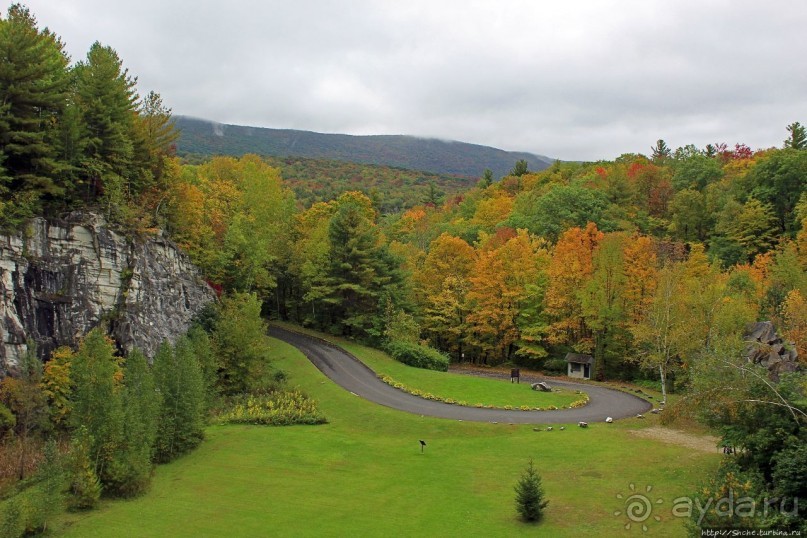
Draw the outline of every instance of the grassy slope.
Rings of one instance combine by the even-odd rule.
[[[624,533],[625,516],[613,516],[625,506],[615,495],[628,493],[631,482],[641,489],[653,485],[652,498],[664,498],[661,522],[649,520],[650,536],[680,536],[682,523],[668,515],[671,500],[690,491],[700,478],[718,462],[718,457],[631,436],[628,431],[651,423],[625,420],[613,425],[593,424],[586,430],[571,428],[566,431],[534,432],[531,426],[490,425],[425,418],[394,411],[357,398],[329,382],[296,350],[278,341],[279,365],[290,374],[292,382],[318,398],[331,423],[325,426],[291,427],[221,426],[208,428],[208,438],[197,451],[171,464],[158,468],[150,494],[135,500],[105,503],[102,509],[86,514],[65,516],[57,527],[70,536],[445,536],[505,536],[522,535],[573,536],[611,536]],[[537,528],[518,522],[513,507],[513,486],[529,458],[534,458],[550,500],[546,520]],[[418,440],[427,440],[427,451],[421,455]]]
[[[471,377],[466,375],[434,371],[411,367],[394,360],[381,351],[367,348],[351,342],[333,338],[331,339],[355,355],[360,354],[362,361],[378,374],[385,374],[408,387],[459,401],[465,401],[468,405],[473,406],[479,403],[499,407],[509,405],[515,408],[525,405],[532,407],[547,407],[551,405],[564,407],[581,398],[575,391],[556,388],[556,392],[549,393],[531,390],[529,383],[514,384],[507,380]]]

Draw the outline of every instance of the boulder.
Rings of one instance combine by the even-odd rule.
[[[750,362],[761,365],[767,368],[769,377],[774,381],[778,381],[781,374],[795,371],[799,369],[798,355],[793,342],[786,342],[777,332],[772,322],[768,321],[753,323],[747,327],[745,338],[746,344],[745,357]]]

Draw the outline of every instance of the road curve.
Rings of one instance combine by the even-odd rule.
[[[558,383],[570,388],[583,390],[589,395],[590,401],[585,407],[547,411],[521,411],[494,409],[484,409],[447,404],[416,397],[382,382],[371,369],[340,348],[323,340],[272,326],[268,334],[296,347],[320,370],[330,379],[355,395],[385,406],[410,413],[441,418],[467,421],[530,424],[564,424],[580,422],[600,422],[609,416],[615,419],[630,417],[647,411],[652,406],[647,402],[630,394],[602,387],[564,382]]]

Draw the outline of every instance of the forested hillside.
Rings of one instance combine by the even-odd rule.
[[[266,162],[279,169],[285,182],[294,192],[299,203],[308,208],[314,203],[332,200],[345,192],[361,191],[372,199],[376,208],[383,214],[396,213],[419,204],[428,203],[436,205],[474,186],[479,179],[398,168],[341,161],[292,157],[267,157]]]
[[[179,116],[176,121],[181,134],[178,144],[178,154],[224,155],[239,156],[250,153],[275,157],[299,157],[384,165],[441,174],[469,177],[479,177],[487,167],[498,177],[505,175],[517,160],[526,160],[531,170],[542,170],[551,164],[553,160],[543,156],[520,152],[510,152],[490,147],[460,142],[395,135],[373,136],[358,136],[319,133],[286,129],[274,129],[221,124],[205,120]]]

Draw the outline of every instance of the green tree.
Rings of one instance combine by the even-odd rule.
[[[787,126],[787,131],[791,134],[784,142],[784,148],[799,150],[807,148],[807,129],[798,122],[795,122]]]
[[[101,490],[101,484],[95,471],[91,456],[91,440],[87,428],[80,426],[75,433],[71,442],[71,449],[68,458],[67,470],[68,490],[69,495],[68,506],[71,510],[83,510],[90,509],[96,506],[100,498]]]
[[[795,209],[802,193],[807,191],[807,184],[804,180],[807,175],[807,152],[794,149],[771,150],[754,166],[748,174],[748,179],[750,183],[751,196],[763,203],[770,205],[778,226],[778,233],[794,237],[799,228],[800,224],[796,219]]]
[[[598,379],[604,379],[608,365],[620,357],[622,349],[617,347],[620,337],[624,338],[626,314],[623,304],[626,282],[623,251],[625,240],[623,234],[606,234],[593,254],[593,272],[590,278],[579,291],[583,314],[587,326],[592,330],[594,338],[594,357]]]
[[[113,482],[117,455],[124,441],[124,422],[125,416],[121,394],[120,378],[121,372],[112,341],[97,328],[90,331],[83,340],[72,362],[70,373],[73,386],[70,422],[75,430],[86,430],[86,435],[82,435],[79,441],[82,451],[86,449],[93,471],[102,483]]]
[[[130,77],[117,53],[111,48],[95,42],[90,49],[85,60],[74,66],[76,82],[75,99],[81,114],[83,153],[81,160],[81,175],[87,189],[86,193],[91,199],[100,196],[109,216],[120,218],[119,212],[125,208],[132,194],[138,193],[143,188],[135,171],[134,161],[136,137],[135,122],[138,99],[135,78]]]
[[[520,177],[528,173],[528,163],[525,159],[521,159],[516,162],[514,166],[511,170],[509,174],[511,176]]]
[[[674,171],[672,183],[676,190],[689,189],[701,191],[709,185],[716,183],[723,177],[723,172],[719,161],[700,153],[692,153],[680,159],[676,159],[674,166]]]
[[[133,350],[126,360],[124,372],[124,385],[122,399],[124,414],[124,422],[122,442],[115,454],[113,468],[109,474],[110,478],[105,486],[114,494],[126,497],[134,496],[145,491],[151,479],[153,448],[155,443],[157,430],[157,416],[160,406],[160,395],[156,390],[154,377],[145,357],[139,350]]]
[[[635,340],[637,355],[631,359],[648,370],[657,369],[660,375],[662,399],[666,404],[666,382],[668,374],[684,353],[688,351],[693,339],[690,330],[690,315],[686,302],[685,274],[682,264],[672,264],[665,267],[659,272],[656,290],[653,300],[642,314],[640,321],[630,328]]]
[[[213,343],[207,332],[199,324],[195,324],[188,330],[187,337],[201,368],[205,391],[205,410],[209,410],[214,407],[218,397],[218,387],[217,387],[219,364],[213,349]],[[211,326],[211,331],[215,328]]]
[[[488,187],[493,183],[494,179],[493,173],[491,169],[487,168],[484,171],[482,176],[480,180],[479,187],[484,189]]]
[[[773,248],[777,240],[776,225],[776,217],[770,205],[751,198],[746,202],[737,216],[729,225],[727,237],[741,246],[746,259],[750,261],[758,254],[763,253]]]
[[[395,262],[386,245],[382,242],[379,230],[374,221],[375,215],[369,200],[363,195],[356,193],[348,193],[339,197],[337,210],[331,218],[328,230],[328,238],[330,246],[330,260],[327,277],[328,292],[325,301],[331,305],[331,325],[343,335],[360,337],[379,336],[374,330],[383,317],[381,298],[383,294],[395,295],[398,279],[395,270]]]
[[[222,247],[222,264],[227,274],[225,284],[228,289],[250,292],[255,291],[264,295],[276,288],[277,282],[275,276],[279,267],[287,265],[290,257],[291,239],[295,202],[293,193],[283,186],[279,170],[271,167],[255,155],[246,155],[236,162],[233,172],[237,174],[240,193],[240,203],[229,224]]]
[[[150,173],[152,178],[158,182],[162,179],[162,174],[164,165],[163,159],[174,151],[174,143],[179,139],[179,134],[172,119],[172,112],[170,108],[164,105],[161,96],[152,90],[142,100],[139,104],[135,124],[135,156],[138,162]]]
[[[659,163],[663,163],[666,159],[670,157],[672,152],[663,139],[659,139],[653,147],[651,147],[652,153],[652,161]]]
[[[508,225],[514,228],[526,228],[530,232],[555,243],[562,233],[572,227],[585,227],[588,222],[593,222],[603,231],[614,230],[614,225],[607,216],[609,204],[606,194],[599,190],[589,188],[576,184],[570,185],[555,185],[546,192],[534,190],[519,194],[516,198],[512,215],[508,221]]]
[[[669,230],[678,238],[684,241],[689,241],[693,240],[704,241],[708,236],[714,223],[714,214],[708,210],[707,196],[697,190],[687,188],[676,192],[669,205],[671,214]]]
[[[42,532],[47,530],[47,523],[63,510],[64,506],[66,484],[63,458],[59,452],[56,440],[51,439],[46,442],[43,453],[44,457],[38,468],[35,476],[36,486],[28,490],[30,505],[29,521],[27,526],[29,532]]]
[[[219,385],[224,395],[233,395],[247,393],[264,387],[268,384],[271,368],[266,333],[266,324],[261,315],[261,302],[255,294],[236,293],[222,297],[218,319],[212,336],[215,352],[219,362]]]
[[[157,389],[162,399],[159,414],[154,457],[157,462],[167,462],[196,447],[203,439],[205,393],[202,372],[193,350],[186,337],[179,339],[173,349],[167,342],[163,343],[154,358],[154,376]]]
[[[524,471],[515,487],[516,497],[516,507],[517,511],[523,520],[529,522],[538,522],[543,516],[544,511],[549,502],[546,498],[542,485],[541,478],[534,466],[532,459],[531,459],[528,466]]]
[[[62,176],[65,166],[60,156],[60,121],[67,101],[68,79],[67,65],[69,61],[59,38],[48,30],[40,30],[34,17],[28,9],[18,4],[12,4],[5,19],[0,18],[0,89],[0,193],[6,203],[0,206],[0,221],[16,212],[23,216],[32,211],[40,197],[62,195],[65,190]],[[29,207],[23,210],[19,207],[22,202]]]

